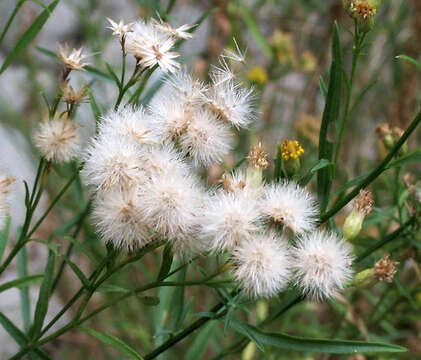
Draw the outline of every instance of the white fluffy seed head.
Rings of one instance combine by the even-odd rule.
[[[75,158],[79,153],[81,145],[81,137],[79,132],[78,125],[76,122],[66,118],[43,121],[33,135],[33,139],[36,146],[44,157],[49,161],[61,163],[68,162]]]
[[[121,191],[116,189],[108,192],[98,191],[95,195],[92,216],[98,231],[102,239],[106,242],[111,242],[115,247],[125,249],[130,251],[142,247],[147,244],[151,237],[150,233],[144,224],[141,220],[139,204],[138,198],[135,190],[131,189],[127,191]]]
[[[139,200],[141,204],[143,220],[149,227],[170,239],[175,239],[186,236],[192,232],[196,228],[198,210],[200,206],[202,193],[197,182],[191,177],[180,176],[176,173],[166,172],[159,175],[155,176],[141,187],[139,193]]]
[[[87,149],[83,157],[85,164],[82,172],[82,176],[86,185],[92,185],[101,190],[109,190],[115,188],[126,188],[137,185],[143,182],[145,177],[142,167],[142,152],[138,146],[132,142],[125,141],[124,139],[117,137],[108,137],[93,139]]]
[[[218,192],[208,200],[201,218],[201,236],[207,241],[209,250],[214,251],[232,250],[236,246],[238,246],[241,242],[250,238],[259,228],[261,215],[259,209],[258,204],[256,199],[244,193],[232,193]]]
[[[222,161],[223,156],[227,154],[232,147],[233,137],[230,128],[225,124],[217,120],[214,115],[209,110],[204,109],[194,112],[192,121],[180,138],[180,144],[183,151],[191,157],[195,166],[201,165],[208,166],[216,162]]]
[[[206,91],[207,91],[207,87],[204,83],[197,79],[195,79],[186,71],[184,70],[172,75],[167,79],[165,83],[168,88],[168,90],[164,88],[164,92],[168,92],[164,96],[170,96],[177,99],[177,101],[181,103],[186,107],[200,105],[203,101],[203,97]]]
[[[244,241],[237,247],[233,250],[233,259],[235,264],[234,277],[240,284],[243,290],[248,296],[256,298],[260,297],[264,297],[268,298],[275,295],[286,286],[290,278],[290,258],[288,246],[286,241],[278,237],[272,233],[267,234],[257,234]]]
[[[10,190],[11,185],[15,182],[15,178],[3,175],[0,175],[0,230],[1,230],[5,227],[7,218],[9,216],[10,210],[9,195],[11,188]]]
[[[118,137],[125,140],[134,142],[139,145],[149,145],[158,143],[158,138],[151,128],[150,119],[143,109],[144,108],[137,108],[130,107],[115,111],[111,111],[103,117],[99,127],[99,135],[102,137]]]
[[[262,212],[273,221],[289,228],[294,232],[301,234],[305,232],[313,230],[315,227],[318,214],[318,209],[317,204],[312,194],[294,182],[283,182],[285,183],[275,184],[265,186],[262,207]]]
[[[297,242],[292,251],[293,259],[292,267],[294,271],[296,279],[296,283],[302,290],[307,295],[316,300],[335,297],[338,293],[352,277],[352,271],[351,267],[353,258],[351,246],[333,233],[322,231],[316,231],[312,233],[302,236]]]
[[[254,106],[254,99],[253,90],[243,88],[231,81],[226,81],[213,86],[207,93],[204,101],[208,108],[218,117],[222,120],[227,122],[238,128],[245,128],[256,119],[256,110]]]
[[[175,45],[175,41],[173,37],[161,31],[157,25],[153,23],[147,23],[141,20],[132,25],[132,32],[126,33],[126,48],[128,53],[132,54],[139,60],[139,64],[148,68],[158,65],[164,72],[175,72],[181,65],[173,59],[180,55],[169,50]]]

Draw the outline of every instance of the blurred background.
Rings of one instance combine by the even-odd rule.
[[[171,24],[195,23],[204,13],[209,12],[207,18],[195,31],[195,38],[185,43],[180,50],[183,64],[197,77],[206,81],[211,64],[216,64],[224,48],[234,49],[234,37],[242,50],[247,49],[245,64],[239,64],[236,70],[243,82],[255,88],[260,115],[251,132],[239,132],[236,153],[224,161],[228,169],[246,154],[251,144],[260,139],[272,159],[276,154],[276,145],[287,138],[299,140],[304,148],[303,169],[308,169],[317,162],[318,137],[324,101],[320,88],[320,76],[327,83],[330,61],[330,42],[334,20],[339,23],[345,66],[348,72],[352,55],[353,23],[344,11],[341,0],[177,0],[169,18]],[[30,140],[32,130],[47,114],[44,97],[52,101],[57,91],[61,65],[49,52],[56,52],[57,43],[84,48],[84,53],[90,55],[91,70],[72,74],[71,84],[77,89],[87,82],[104,113],[117,96],[115,85],[105,76],[105,60],[118,71],[121,60],[120,45],[107,28],[107,17],[128,22],[153,16],[168,5],[166,1],[140,0],[61,0],[35,41],[12,66],[0,75],[0,170],[17,178],[12,205],[12,237],[24,216],[24,179],[30,184],[35,175],[38,156]],[[421,76],[416,67],[394,57],[403,54],[420,60],[421,40],[421,0],[383,0],[374,29],[369,33],[356,76],[355,95],[367,89],[349,121],[340,160],[339,176],[334,190],[346,181],[364,173],[387,153],[376,136],[375,127],[384,121],[404,129],[414,116],[421,98]],[[301,303],[271,326],[271,330],[321,338],[366,339],[398,343],[410,348],[410,354],[390,355],[384,358],[421,359],[421,301],[419,239],[406,239],[393,256],[401,261],[396,283],[378,285],[373,289],[354,292],[351,300],[347,294],[338,302],[317,304]],[[122,338],[142,353],[146,353],[197,317],[197,313],[208,310],[219,298],[216,289],[166,288],[153,293],[161,300],[159,304],[133,298],[95,318],[91,326]],[[237,339],[235,333],[223,333],[224,323],[213,321],[159,359],[213,359]],[[83,333],[73,332],[46,346],[53,359],[118,359],[119,355]],[[21,8],[0,47],[0,64],[22,34],[43,9],[37,2],[27,1]],[[45,240],[89,196],[82,191],[79,182],[36,235]],[[249,345],[247,350],[228,355],[228,359],[371,359],[360,355],[352,357],[304,354],[275,350],[263,353]],[[129,287],[152,279],[159,269],[161,256],[158,252],[114,279],[116,284]],[[369,243],[373,237],[392,231],[397,225],[378,210],[373,212],[359,241]],[[78,280],[69,271],[59,285],[49,314],[50,319],[79,287]],[[261,301],[238,314],[254,323],[283,303],[287,294],[270,301]],[[388,209],[394,200],[390,190],[393,174],[381,176],[373,189],[377,208]],[[20,295],[18,289],[11,289],[0,296],[0,309],[20,322]],[[78,108],[76,117],[88,139],[95,132],[95,117],[87,101]],[[104,251],[88,221],[81,230],[80,238],[94,256]],[[29,271],[42,272],[46,254],[40,244],[28,248]],[[201,259],[188,267],[185,276],[192,278],[203,276],[203,270],[215,267],[220,259]],[[164,74],[156,71],[140,101],[145,105],[161,85]],[[16,351],[15,343],[0,329],[0,359],[5,359]],[[18,0],[1,0],[0,5],[0,29],[4,28]],[[71,172],[71,166],[53,168],[57,175],[48,185],[52,194]],[[217,183],[224,166],[214,166],[204,175],[210,183]],[[420,164],[408,168],[412,183],[420,178]],[[421,135],[418,131],[408,145],[413,149],[420,145]],[[103,292],[94,298],[93,307],[114,293]],[[88,272],[91,259],[81,255],[77,260]],[[5,280],[15,279],[16,264],[8,270]],[[37,287],[30,291],[30,298],[36,302]],[[382,256],[378,254],[366,260],[369,265]]]

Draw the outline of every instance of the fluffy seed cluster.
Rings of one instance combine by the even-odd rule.
[[[84,163],[82,174],[85,183],[93,188],[94,195],[93,218],[102,238],[120,248],[135,250],[158,238],[168,239],[175,251],[183,254],[229,252],[233,275],[247,296],[254,297],[271,297],[293,282],[315,299],[334,296],[350,278],[350,249],[333,234],[315,231],[318,209],[314,197],[308,191],[292,181],[273,184],[262,184],[262,171],[270,165],[262,144],[252,147],[248,157],[248,168],[224,174],[215,188],[209,188],[198,178],[203,169],[223,160],[233,146],[233,128],[247,127],[256,117],[252,90],[244,88],[231,67],[232,62],[245,63],[245,55],[235,42],[236,51],[228,51],[221,56],[219,65],[211,69],[209,85],[196,80],[184,69],[168,76],[164,85],[153,98],[146,109],[128,107],[110,112],[101,119],[96,136],[85,150],[81,158]],[[146,22],[140,21],[126,29],[123,24],[111,23],[113,31],[121,38],[123,31],[127,42],[127,51],[135,55],[144,67],[159,65],[164,71],[173,72],[178,66],[170,50],[176,38],[189,38],[189,25],[174,29],[161,21]],[[287,240],[287,235],[300,237],[296,244]],[[301,152],[295,144],[291,144],[291,155]]]
[[[0,175],[0,230],[2,230],[6,224],[6,220],[9,214],[9,201],[8,197],[10,190],[10,186],[15,182],[15,178],[9,177],[4,175]]]
[[[34,143],[46,160],[61,163],[68,162],[78,156],[81,145],[81,136],[78,124],[66,117],[45,121],[39,124],[38,128],[33,135]]]

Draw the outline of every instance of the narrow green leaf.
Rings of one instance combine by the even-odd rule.
[[[238,9],[246,25],[248,30],[252,36],[262,52],[266,57],[266,58],[271,59],[273,55],[272,54],[272,50],[265,37],[260,30],[256,21],[253,15],[249,10],[246,5],[238,4]]]
[[[200,332],[196,337],[193,342],[188,348],[186,355],[184,356],[184,360],[193,360],[202,359],[203,354],[206,348],[206,345],[213,334],[217,324],[218,323],[213,321],[208,323]]]
[[[43,325],[45,317],[47,313],[48,309],[50,295],[54,279],[54,272],[56,256],[53,251],[49,251],[49,253],[44,275],[44,279],[41,286],[35,311],[34,318],[34,322],[33,326],[31,330],[31,335],[36,337],[39,333]]]
[[[345,354],[357,354],[403,352],[407,351],[407,349],[403,347],[391,344],[370,342],[358,341],[335,340],[304,338],[278,333],[266,333],[251,325],[243,323],[242,325],[242,329],[247,329],[248,334],[252,335],[255,340],[262,344],[269,345],[284,349],[298,351],[302,351],[320,353]]]
[[[106,68],[111,77],[119,88],[120,88],[120,81],[118,77],[114,71],[111,66],[108,62],[104,61]]]
[[[39,281],[43,278],[44,274],[39,274],[35,275],[25,276],[0,285],[0,292],[2,292],[15,287],[19,288],[23,288],[35,283]]]
[[[16,342],[16,343],[22,347],[26,345],[27,341],[26,337],[23,332],[19,329],[1,312],[0,313],[0,323],[5,330]]]
[[[90,285],[89,281],[80,268],[72,261],[66,255],[62,254],[60,256],[69,266],[82,283],[83,285],[87,287]]]
[[[330,124],[337,124],[339,116],[341,102],[342,84],[342,57],[338,25],[335,22],[334,26],[332,48],[332,61],[328,88],[325,106],[323,113],[319,139],[319,160],[324,159],[331,160],[333,152],[333,144],[328,141],[328,131]],[[328,204],[329,196],[333,178],[333,173],[334,169],[327,167],[318,172],[317,185],[318,198],[320,206],[321,212],[324,212]]]
[[[402,59],[407,61],[416,66],[417,68],[421,70],[421,62],[418,61],[408,56],[404,55],[403,55],[396,56],[396,59]]]
[[[116,337],[108,334],[98,332],[94,330],[87,327],[81,326],[80,329],[86,333],[94,337],[105,344],[110,346],[120,351],[132,359],[141,360],[143,359],[141,355],[135,350],[124,342]]]
[[[130,290],[116,285],[110,284],[103,284],[95,291],[99,292],[106,293],[110,292],[113,293],[129,293],[130,291]]]
[[[264,347],[263,344],[259,338],[259,333],[256,332],[252,327],[245,323],[235,320],[231,320],[230,326],[236,331],[241,334],[248,338],[255,343],[258,348],[262,351],[264,351]]]
[[[172,299],[171,308],[171,329],[176,332],[182,325],[182,316],[184,307],[185,291],[185,286],[177,286],[174,291]],[[188,267],[184,267],[178,274],[177,281],[182,283],[186,280],[187,268]]]
[[[390,163],[389,164],[386,169],[390,169],[396,167],[400,167],[407,164],[412,163],[420,163],[421,161],[421,149],[418,149],[401,157],[395,160]]]
[[[11,218],[9,215],[6,219],[5,225],[3,229],[0,232],[0,264],[3,255],[6,248],[7,243],[9,235],[11,223]]]
[[[319,79],[319,87],[324,99],[326,100],[327,92],[327,88],[322,76],[320,76]]]
[[[72,237],[68,236],[65,236],[64,239],[70,241],[78,250],[79,251],[86,255],[90,260],[96,264],[98,264],[98,262],[94,255],[92,253],[91,249],[85,244]]]
[[[99,107],[91,90],[92,89],[88,89],[88,95],[91,108],[97,125],[99,124],[101,116],[101,112],[102,113]]]
[[[317,163],[317,164],[313,166],[303,178],[299,182],[301,186],[304,186],[308,184],[308,183],[316,173],[320,170],[325,168],[329,166],[333,166],[335,164],[325,159],[320,159]]]
[[[23,323],[24,328],[26,332],[30,330],[30,308],[29,287],[24,287],[19,290],[21,303],[21,311]],[[28,276],[27,265],[27,256],[26,247],[23,247],[19,252],[17,256],[17,262],[18,274],[20,278],[26,277]],[[21,231],[21,229],[18,230]]]
[[[161,267],[159,273],[157,280],[157,281],[161,281],[162,280],[167,276],[170,271],[173,260],[173,256],[172,249],[170,244],[167,244],[163,250]]]
[[[161,300],[157,297],[149,296],[142,296],[138,297],[142,303],[146,306],[155,306],[159,305],[160,301]]]
[[[59,2],[59,0],[55,0],[43,11],[25,32],[22,36],[17,42],[15,46],[6,58],[0,70],[0,74],[4,72],[8,67],[23,51],[34,39],[40,31],[49,17],[51,13]]]

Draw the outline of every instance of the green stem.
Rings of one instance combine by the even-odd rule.
[[[128,102],[128,104],[137,102],[138,99],[144,89],[146,84],[153,73],[157,68],[158,67],[156,64],[155,66],[149,69],[147,73],[144,77],[136,90],[130,98]]]
[[[118,97],[116,102],[114,106],[114,110],[117,110],[125,94],[129,88],[133,86],[145,70],[145,68],[140,71],[141,67],[140,65],[136,64],[132,76],[124,87],[120,89]],[[120,85],[123,86],[123,84]]]
[[[359,56],[361,52],[363,45],[365,37],[365,32],[360,36],[358,30],[358,26],[355,20],[355,34],[354,39],[355,39],[353,51],[352,65],[350,81],[349,86],[347,93],[344,116],[339,131],[338,140],[335,152],[334,163],[337,164],[338,157],[339,157],[342,145],[344,132],[345,128],[350,116],[350,106],[355,79],[355,75],[358,64]]]
[[[387,167],[389,163],[398,152],[401,147],[412,133],[417,127],[421,121],[421,112],[419,112],[400,139],[397,142],[393,149],[389,153],[383,161],[374,169],[370,172],[368,176],[347,195],[342,198],[339,203],[335,204],[330,210],[321,216],[319,223],[321,224],[325,222],[333,216],[339,211],[347,204],[356,196],[358,195],[359,191],[367,186],[377,178]]]

